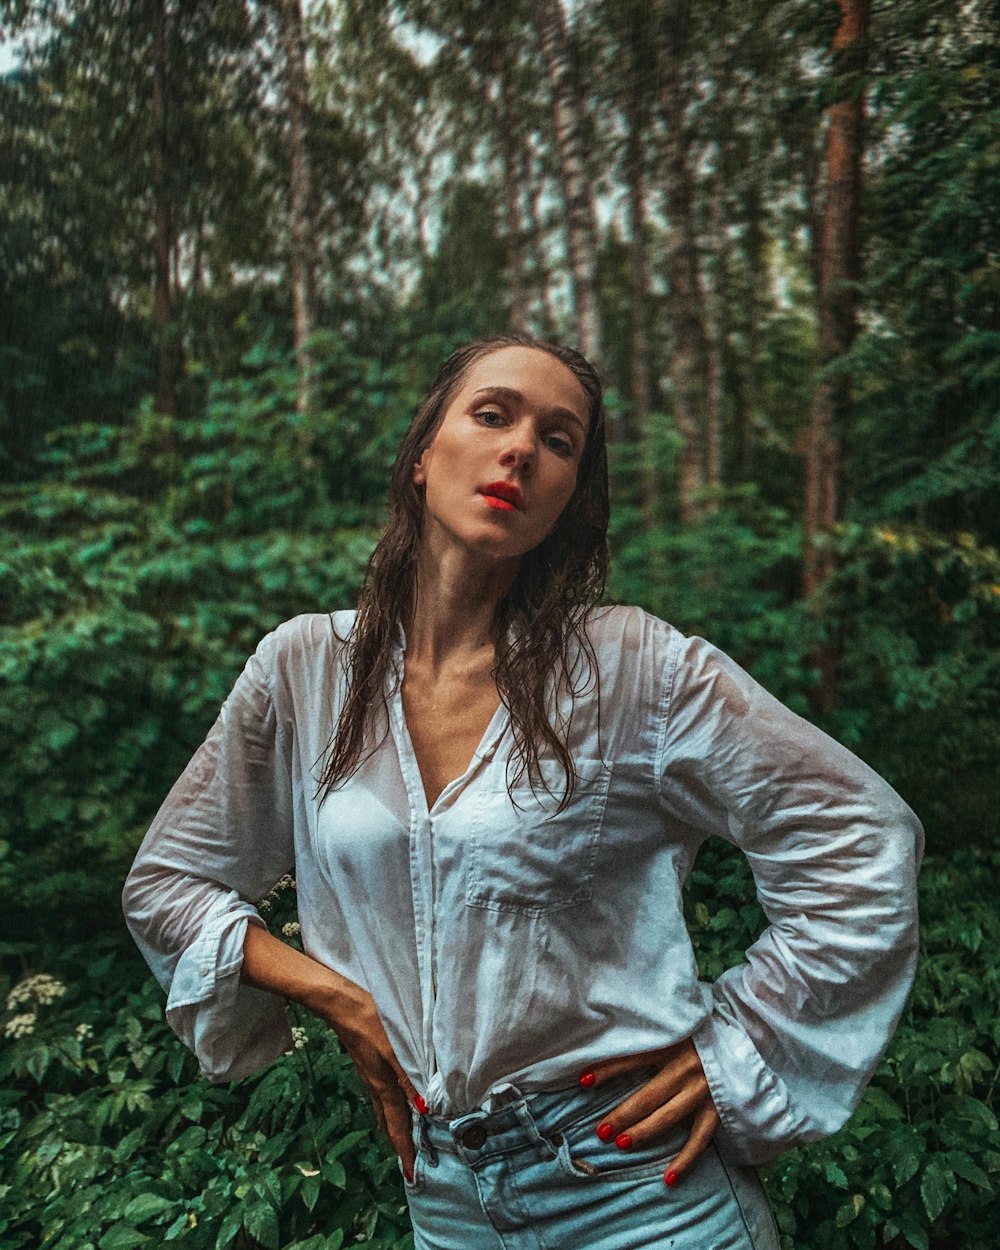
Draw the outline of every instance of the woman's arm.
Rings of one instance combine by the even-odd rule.
[[[240,982],[245,931],[262,923],[255,905],[294,864],[293,834],[297,799],[291,771],[291,752],[281,730],[270,683],[277,634],[264,639],[236,683],[210,733],[168,795],[138,851],[122,895],[126,920],[137,945],[167,994],[167,1019],[184,1043],[195,1052],[203,1071],[213,1080],[233,1080],[250,1074],[288,1049],[291,1039],[281,1000]]]
[[[335,1032],[353,1062],[369,1094],[381,1129],[385,1132],[410,1178],[415,1159],[407,1100],[419,1109],[423,1101],[396,1060],[372,997],[359,986],[305,954],[287,945],[259,925],[249,924],[244,942],[241,979],[244,983],[297,1002],[318,1017]]]
[[[700,638],[682,639],[674,652],[675,670],[664,719],[658,775],[665,812],[683,828],[721,836],[739,847],[749,861],[768,927],[746,954],[746,962],[726,972],[705,994],[712,1010],[693,1038],[721,1121],[720,1133],[732,1153],[750,1163],[765,1162],[786,1148],[836,1131],[852,1113],[895,1028],[913,977],[917,952],[916,876],[922,849],[921,823],[888,784],[848,750],[774,699],[733,661]]]

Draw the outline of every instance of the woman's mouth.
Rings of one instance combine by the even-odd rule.
[[[488,505],[496,509],[510,512],[524,509],[524,500],[521,491],[515,484],[508,482],[496,482],[480,488],[480,492]]]

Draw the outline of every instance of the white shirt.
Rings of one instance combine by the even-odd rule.
[[[261,922],[254,905],[285,872],[295,873],[304,950],[372,993],[399,1061],[435,1113],[455,1116],[487,1104],[512,1084],[524,1093],[570,1086],[592,1062],[694,1039],[720,1116],[722,1144],[738,1159],[761,1163],[791,1145],[833,1132],[851,1113],[895,1026],[912,979],[917,951],[916,875],[922,846],[920,822],[894,791],[856,756],[778,702],[722,652],[633,607],[592,613],[589,628],[599,667],[600,713],[594,688],[578,700],[568,739],[580,778],[569,808],[557,812],[563,777],[554,760],[542,760],[556,797],[534,795],[526,779],[506,791],[512,736],[507,708],[500,706],[464,773],[444,789],[429,811],[402,709],[396,669],[387,680],[389,722],[380,745],[349,781],[320,802],[316,779],[346,692],[341,649],[355,614],[300,616],[268,635],[251,657],[203,746],[173,788],[141,846],[124,892],[128,926],[168,995],[167,1018],[214,1080],[244,1077],[290,1046],[282,1000],[239,982],[245,924]],[[701,843],[713,833],[729,839],[747,855],[769,926],[739,965],[711,985],[701,982],[682,915],[681,890]]]

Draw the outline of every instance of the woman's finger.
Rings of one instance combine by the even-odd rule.
[[[408,1177],[412,1177],[416,1154],[412,1133],[412,1123],[410,1106],[400,1089],[393,1099],[385,1103],[384,1108],[386,1123],[386,1134],[393,1149],[400,1159]]]
[[[610,1112],[606,1119],[615,1129],[615,1139],[623,1149],[641,1146],[664,1136],[683,1122],[697,1116],[710,1098],[707,1089],[692,1085],[685,1088],[641,1117],[625,1115],[618,1111]]]
[[[681,1150],[667,1167],[664,1174],[664,1181],[669,1186],[674,1186],[708,1145],[721,1121],[714,1105],[710,1103],[695,1116],[691,1132]]]
[[[673,1047],[598,1062],[591,1065],[579,1076],[580,1085],[585,1089],[594,1088],[616,1077],[625,1073],[651,1067],[660,1067],[670,1055]]]
[[[682,1045],[669,1049],[667,1061],[649,1080],[605,1116],[605,1120],[618,1127],[618,1131],[639,1123],[682,1094],[688,1109],[683,1114],[689,1114],[693,1104],[709,1095],[708,1086],[701,1063],[694,1048]]]

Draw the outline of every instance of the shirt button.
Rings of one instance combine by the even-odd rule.
[[[200,972],[201,977],[207,977],[210,973],[209,969],[203,967]]]
[[[463,1129],[458,1135],[458,1142],[465,1148],[471,1150],[477,1150],[482,1147],[488,1136],[487,1131],[481,1124],[475,1123]]]

